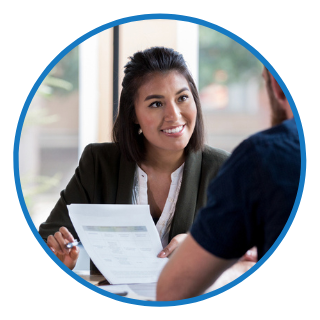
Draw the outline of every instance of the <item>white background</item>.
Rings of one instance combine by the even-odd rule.
[[[2,2],[0,12],[1,48],[0,52],[1,110],[1,193],[2,205],[1,260],[1,292],[2,299],[0,315],[1,319],[18,319],[22,318],[43,319],[63,318],[86,319],[109,318],[113,316],[122,319],[140,318],[145,319],[197,319],[201,318],[238,319],[319,319],[319,220],[319,119],[320,114],[319,91],[319,38],[318,33],[320,26],[316,1],[295,2],[291,1],[272,0],[261,2],[244,0],[240,1],[131,1],[60,1],[20,1]],[[102,296],[84,287],[66,274],[48,257],[31,232],[24,218],[15,189],[13,169],[13,145],[18,118],[27,96],[38,77],[53,58],[74,40],[96,27],[120,18],[147,13],[167,13],[191,16],[214,23],[238,35],[259,51],[272,65],[284,81],[296,104],[303,124],[307,149],[307,174],[304,192],[298,213],[287,235],[277,250],[261,268],[246,280],[231,290],[210,299],[186,306],[158,308],[125,304]]]

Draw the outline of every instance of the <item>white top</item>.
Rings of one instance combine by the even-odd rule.
[[[171,183],[168,196],[162,213],[156,225],[163,247],[164,247],[168,244],[169,234],[170,229],[175,210],[176,204],[180,190],[183,174],[184,163],[178,169],[171,174]],[[148,188],[147,185],[148,177],[146,173],[138,166],[137,167],[135,178],[133,197],[133,204],[148,205],[148,196],[147,192]]]

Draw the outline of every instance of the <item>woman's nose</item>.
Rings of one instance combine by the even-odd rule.
[[[165,120],[168,121],[177,121],[180,117],[180,109],[176,104],[175,102],[170,102],[166,104],[165,109]]]

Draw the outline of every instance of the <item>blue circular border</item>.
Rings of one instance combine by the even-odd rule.
[[[101,26],[81,36],[58,54],[45,69],[35,83],[30,92],[27,98],[19,118],[14,143],[13,158],[15,182],[18,196],[22,210],[29,226],[35,237],[46,252],[56,264],[73,278],[90,289],[100,294],[119,301],[131,304],[147,306],[154,306],[158,307],[184,305],[197,302],[215,296],[228,290],[241,282],[258,269],[272,254],[279,245],[290,228],[299,206],[304,186],[306,170],[306,153],[304,135],[300,118],[294,102],[289,91],[278,74],[267,60],[255,49],[242,39],[229,31],[219,26],[200,19],[180,15],[170,14],[145,14],[119,19]],[[70,51],[84,41],[93,36],[105,30],[121,24],[132,22],[153,19],[162,19],[184,21],[204,26],[217,31],[229,37],[243,46],[265,65],[280,85],[288,100],[292,109],[298,130],[300,142],[301,156],[301,169],[299,186],[295,202],[290,216],[285,226],[280,235],[273,245],[268,251],[249,271],[230,283],[218,289],[200,296],[188,299],[168,302],[144,301],[122,297],[108,292],[86,281],[69,269],[54,255],[40,236],[32,221],[25,203],[21,187],[19,169],[19,149],[22,127],[30,104],[37,90],[42,82],[54,66]]]

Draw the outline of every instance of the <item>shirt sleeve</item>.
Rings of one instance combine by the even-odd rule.
[[[258,175],[259,159],[254,151],[254,148],[250,140],[246,140],[236,148],[232,155],[223,166],[217,176],[210,184],[208,190],[208,201],[206,207],[201,209],[191,229],[191,234],[198,244],[211,253],[221,258],[228,259],[240,258],[244,253],[254,245],[256,219],[254,214],[256,201],[259,197]],[[250,193],[250,197],[246,196]]]

